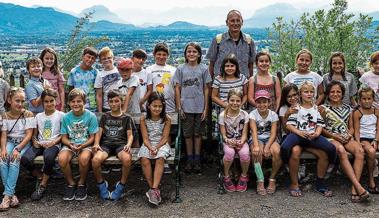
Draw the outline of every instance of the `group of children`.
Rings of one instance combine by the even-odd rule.
[[[0,105],[1,117],[1,153],[0,168],[4,191],[0,210],[6,210],[19,204],[15,191],[20,164],[41,179],[31,197],[34,201],[41,199],[45,191],[57,157],[60,168],[67,182],[63,200],[85,200],[87,196],[86,179],[90,165],[93,170],[101,199],[119,200],[124,192],[132,162],[131,148],[134,143],[138,144],[139,135],[130,114],[145,112],[140,119],[140,130],[142,145],[138,154],[149,189],[145,194],[151,204],[158,205],[161,201],[159,186],[164,169],[166,158],[170,155],[171,133],[171,118],[166,113],[178,112],[181,119],[187,154],[185,172],[201,173],[201,154],[202,134],[210,106],[209,95],[219,115],[217,130],[223,139],[224,157],[224,186],[227,191],[247,191],[248,169],[251,161],[257,176],[257,193],[261,195],[272,194],[276,191],[276,176],[283,163],[288,164],[291,182],[288,194],[298,197],[302,195],[298,182],[298,172],[301,153],[304,149],[318,156],[316,190],[326,196],[333,196],[323,180],[328,166],[334,164],[338,155],[342,168],[353,184],[351,200],[356,203],[366,200],[370,193],[378,193],[373,176],[379,131],[378,112],[374,106],[378,104],[379,64],[379,51],[373,54],[370,61],[372,69],[359,79],[365,85],[358,92],[359,107],[354,111],[349,105],[356,106],[355,98],[357,89],[354,77],[346,72],[343,53],[333,54],[330,59],[330,72],[324,78],[309,70],[313,55],[307,50],[301,50],[296,57],[297,70],[285,76],[283,90],[278,78],[270,74],[271,56],[265,52],[259,52],[256,56],[257,74],[248,79],[240,73],[236,56],[232,54],[226,57],[222,63],[220,75],[212,80],[206,65],[202,64],[202,50],[199,44],[192,42],[187,44],[184,50],[185,63],[176,68],[167,64],[169,49],[165,43],[158,43],[153,50],[155,64],[144,69],[143,65],[147,57],[146,52],[140,49],[133,51],[133,57],[116,60],[111,49],[105,46],[98,52],[89,46],[83,50],[81,63],[68,74],[67,84],[59,68],[57,55],[53,49],[47,48],[42,51],[40,58],[32,58],[26,62],[30,78],[25,90],[1,85],[5,110]],[[112,190],[101,174],[101,165],[110,155],[116,155],[122,163],[121,177]],[[239,154],[242,171],[236,186],[230,176],[230,168],[236,153]],[[363,166],[364,153],[367,153],[369,174],[368,193],[359,182]],[[262,168],[262,160],[272,158],[272,169],[268,185],[265,189]],[[70,163],[73,157],[78,157],[80,178],[77,182],[73,179]],[[34,157],[42,154],[44,158],[42,173],[33,164]],[[67,102],[70,109],[65,115],[65,82],[69,90]],[[98,56],[104,70],[98,71],[93,66]],[[353,167],[347,158],[347,151],[355,156]],[[99,124],[94,112],[102,112]],[[24,107],[24,102],[28,102],[28,111]],[[155,160],[153,170],[151,160]],[[1,83],[6,83],[2,78]]]

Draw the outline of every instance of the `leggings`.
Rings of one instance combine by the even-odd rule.
[[[224,153],[224,160],[227,161],[233,161],[235,156],[235,153],[238,152],[241,163],[242,162],[249,162],[250,160],[250,156],[249,147],[247,143],[244,143],[241,149],[238,151],[236,149],[229,147],[225,142],[223,147]]]
[[[310,140],[303,138],[296,134],[292,133],[290,133],[285,139],[282,144],[281,147],[281,154],[282,160],[287,164],[291,156],[292,149],[295,145],[299,145],[304,148],[307,147],[314,148],[322,150],[326,152],[328,156],[329,163],[335,163],[336,157],[336,150],[335,146],[322,136],[320,136],[312,140]]]

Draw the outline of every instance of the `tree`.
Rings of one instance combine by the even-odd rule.
[[[98,37],[93,37],[89,36],[90,31],[94,26],[94,24],[90,24],[89,22],[94,12],[87,13],[82,17],[77,20],[77,23],[74,28],[66,45],[66,49],[60,57],[60,62],[62,66],[61,66],[65,75],[74,67],[81,61],[81,53],[84,48],[88,46],[95,46],[101,43],[109,40],[106,36]]]
[[[314,14],[304,13],[298,21],[284,22],[280,16],[269,30],[269,36],[271,43],[271,51],[274,60],[273,65],[273,70],[287,73],[295,69],[294,61],[296,53],[302,48],[308,48],[314,55],[312,69],[315,71],[327,72],[329,68],[328,63],[328,59],[332,52],[339,51],[344,53],[346,58],[346,67],[348,71],[355,72],[357,67],[365,65],[370,54],[374,49],[375,42],[378,38],[379,29],[371,30],[372,18],[367,15],[359,14],[358,18],[352,14],[346,12],[348,5],[346,0],[334,0],[331,10],[317,10]]]

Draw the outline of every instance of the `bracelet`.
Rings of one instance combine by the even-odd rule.
[[[22,149],[20,149],[20,148],[16,146],[14,149],[15,150],[19,152],[20,153]]]

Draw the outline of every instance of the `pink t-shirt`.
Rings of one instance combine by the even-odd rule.
[[[56,100],[56,104],[59,105],[61,104],[61,101],[58,88],[60,84],[61,85],[64,85],[66,81],[64,78],[62,73],[59,73],[55,75],[50,72],[52,71],[45,71],[42,73],[42,77],[50,82],[52,88],[58,92],[58,96]]]
[[[375,99],[374,104],[373,102],[374,107],[379,108],[379,75],[372,72],[373,71],[369,71],[365,73],[364,73],[359,80],[361,83],[370,87],[375,91]]]

